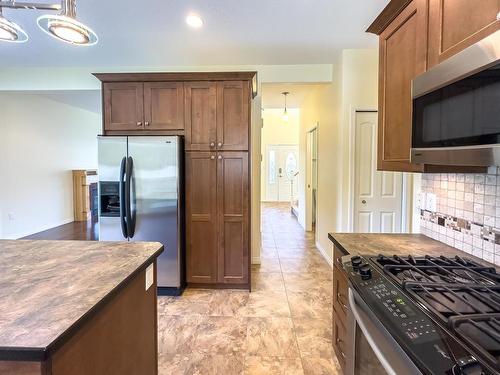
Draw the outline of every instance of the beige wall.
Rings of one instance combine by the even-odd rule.
[[[262,164],[261,169],[261,200],[266,202],[267,196],[267,169],[268,163],[267,146],[279,144],[282,145],[294,145],[299,144],[300,110],[296,108],[289,108],[287,109],[289,120],[285,123],[282,118],[283,112],[283,108],[274,108],[268,109],[266,108],[263,112],[263,125],[261,139]]]
[[[320,85],[310,93],[301,107],[300,154],[301,160],[300,164],[301,170],[305,170],[305,144],[307,131],[318,122],[318,190],[317,213],[317,246],[331,262],[332,258],[332,246],[328,236],[329,232],[349,231],[350,225],[350,210],[349,203],[351,198],[350,183],[353,173],[351,166],[352,152],[350,137],[355,110],[377,109],[378,85],[378,50],[344,50],[332,67],[333,83]],[[300,182],[299,199],[304,203],[306,187],[305,174],[301,172],[302,178]],[[304,224],[306,212],[302,211],[299,217]]]
[[[37,94],[12,92],[0,94],[2,109],[0,116],[0,169],[2,173],[0,180],[0,238],[17,238],[73,221],[72,169],[97,169],[97,143],[96,138],[101,128],[101,118],[100,114],[55,101]]]

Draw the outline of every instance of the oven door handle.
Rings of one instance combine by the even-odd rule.
[[[357,324],[363,333],[371,348],[383,367],[387,371],[388,375],[398,375],[398,374],[384,355],[379,348],[377,342],[373,336],[372,331],[367,325],[361,315],[365,315],[364,313],[360,312],[353,293],[350,287],[348,291],[349,306]]]

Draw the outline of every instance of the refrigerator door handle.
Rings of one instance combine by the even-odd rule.
[[[132,202],[134,192],[132,190],[133,163],[133,158],[129,156],[127,159],[126,168],[125,194],[125,204],[126,220],[128,237],[133,238],[135,231],[135,225],[136,221],[135,208],[132,207]],[[135,207],[135,201],[134,204]]]
[[[120,167],[119,182],[119,186],[120,214],[120,220],[122,233],[124,238],[128,238],[127,231],[127,227],[125,219],[125,184],[124,180],[127,161],[126,157],[123,157],[121,163]]]

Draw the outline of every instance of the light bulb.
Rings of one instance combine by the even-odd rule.
[[[203,21],[200,16],[199,16],[195,14],[189,14],[186,19],[186,23],[190,26],[194,28],[201,28],[203,25]]]
[[[79,28],[75,25],[67,24],[59,22],[50,22],[49,27],[50,31],[59,38],[63,40],[71,43],[80,44],[84,44],[89,42],[88,32],[82,28]]]
[[[282,118],[284,122],[288,122],[289,121],[289,117],[287,111],[285,110],[283,114]]]

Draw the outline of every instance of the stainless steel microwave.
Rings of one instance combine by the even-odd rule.
[[[500,30],[432,68],[415,78],[412,83],[413,105],[411,162],[418,163],[442,165],[487,166],[500,165]]]

